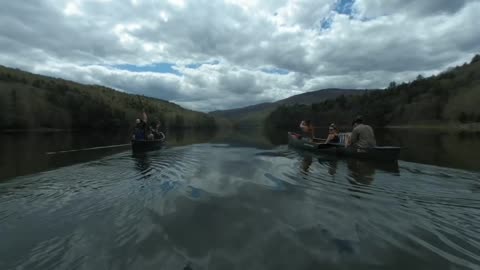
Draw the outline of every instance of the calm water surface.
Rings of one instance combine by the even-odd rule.
[[[285,144],[285,136],[262,135],[254,131],[221,135],[181,133],[169,135],[169,145],[162,150],[135,155],[127,148],[86,151],[46,156],[45,152],[126,142],[123,136],[96,137],[59,134],[4,137],[1,145],[0,220],[0,269],[183,269],[187,266],[196,269],[480,269],[480,166],[478,156],[480,137],[474,134],[429,133],[425,131],[377,131],[379,142],[407,146],[399,163],[376,163],[316,155],[291,149]]]

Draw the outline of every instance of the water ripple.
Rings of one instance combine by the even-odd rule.
[[[390,164],[317,156],[281,147],[269,151],[223,145],[202,144],[173,148],[143,154],[121,153],[100,160],[15,179],[0,185],[0,269],[94,269],[105,268],[126,269],[182,269],[188,261],[194,269],[326,269],[364,267],[399,269],[413,268],[430,269],[474,269],[480,265],[480,218],[479,177],[477,173],[404,162]]]

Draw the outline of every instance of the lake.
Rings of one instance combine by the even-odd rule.
[[[480,269],[480,134],[398,129],[376,131],[378,143],[405,147],[397,163],[372,162],[318,155],[289,148],[286,144],[286,133],[278,131],[262,132],[255,130],[213,133],[179,132],[167,134],[168,143],[162,150],[133,155],[128,145],[82,151],[71,150],[129,143],[127,134],[88,134],[77,133],[13,134],[0,135],[0,269],[273,269]]]

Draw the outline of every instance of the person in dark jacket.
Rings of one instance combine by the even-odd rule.
[[[146,140],[147,138],[147,116],[145,112],[146,111],[143,111],[142,116],[143,119],[136,119],[136,122],[133,136],[132,137],[133,140]]]
[[[136,119],[136,125],[135,123],[134,133],[132,138],[135,140],[145,140],[146,138],[146,124],[143,120],[139,119]]]

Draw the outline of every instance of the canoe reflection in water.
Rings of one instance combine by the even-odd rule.
[[[335,183],[334,186],[344,191],[347,196],[345,205],[349,205],[354,208],[357,207],[358,200],[365,200],[365,194],[370,194],[371,192],[369,185],[372,185],[376,177],[381,178],[383,173],[398,175],[400,173],[397,161],[390,161],[386,162],[348,158],[342,158],[326,155],[315,155],[307,152],[299,151],[301,159],[298,165],[299,173],[304,180],[306,185],[311,185],[314,187],[321,183],[322,189],[326,185],[325,181]],[[335,229],[323,228],[321,238],[328,239],[329,246],[334,247],[340,256],[351,256],[359,253],[362,248],[360,239],[360,235],[365,234],[356,222],[349,222],[347,218],[346,222],[342,222],[341,225],[336,225]],[[341,208],[332,211],[342,212]],[[318,163],[313,161],[318,159]]]
[[[132,156],[134,158],[135,164],[135,169],[137,169],[142,175],[144,179],[148,178],[149,177],[149,173],[148,173],[151,169],[151,162],[150,158],[147,153],[143,152],[138,152],[140,153],[133,153]]]
[[[336,174],[337,170],[337,164],[338,160],[335,158],[325,159],[319,158],[318,161],[321,164],[327,167],[328,169],[328,173],[330,176],[334,176]],[[313,162],[313,158],[312,155],[305,155],[302,161],[301,168],[301,170],[303,174],[307,174],[310,172],[310,168]]]
[[[334,157],[322,157],[317,158],[319,163],[328,169],[327,171],[330,176],[334,176],[337,174],[339,163],[345,163],[348,170],[347,179],[351,184],[355,184],[370,185],[374,180],[376,171],[379,170],[389,173],[399,175],[398,161],[388,161],[384,162],[378,161],[354,159],[353,158],[345,159],[341,159]],[[313,162],[313,157],[309,154],[304,154],[301,164],[301,173],[306,175],[311,173],[311,166]]]
[[[358,183],[366,185],[368,185],[372,183],[374,179],[375,172],[375,168],[374,164],[367,162],[356,160],[348,160],[347,162],[347,166],[349,170],[349,175],[350,177],[348,179],[350,183],[354,184],[358,184]]]
[[[135,162],[135,169],[139,171],[141,176],[137,179],[145,180],[149,179],[155,174],[155,170],[152,169],[152,160],[150,156],[151,152],[135,152],[131,155]],[[184,267],[178,270],[195,270],[195,268],[193,267],[191,262],[186,262]],[[142,185],[142,189],[146,186]]]

